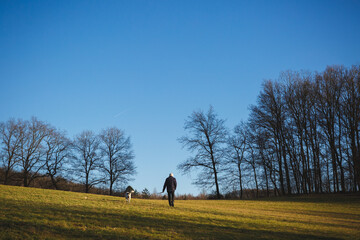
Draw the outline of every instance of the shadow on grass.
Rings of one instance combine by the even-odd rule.
[[[206,223],[197,223],[195,218],[193,222],[181,219],[175,216],[165,218],[162,214],[158,217],[137,215],[129,211],[122,211],[114,209],[114,212],[104,212],[100,209],[80,207],[77,208],[73,207],[67,208],[63,206],[54,204],[50,205],[33,204],[29,205],[21,205],[20,202],[2,202],[0,205],[0,231],[2,234],[1,239],[74,239],[339,239],[305,234],[300,234],[276,231],[272,231],[245,229],[234,227],[227,227],[216,225],[210,222]],[[169,209],[169,211],[176,211],[176,209]]]
[[[325,193],[324,194],[320,194],[298,195],[292,195],[277,197],[273,197],[256,199],[253,201],[265,201],[274,202],[289,201],[293,202],[314,203],[352,203],[356,202],[360,203],[360,193]]]

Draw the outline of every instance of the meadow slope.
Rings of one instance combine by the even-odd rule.
[[[169,208],[166,200],[154,200],[132,199],[131,204],[127,204],[123,198],[89,194],[19,187],[0,185],[0,239],[360,239],[360,195],[330,195],[303,197],[271,198],[272,199],[234,201],[222,200],[180,200],[175,202],[175,208]]]

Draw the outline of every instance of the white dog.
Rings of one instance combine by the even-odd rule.
[[[125,198],[128,203],[130,203],[131,199],[131,194],[135,192],[132,190],[130,192],[126,192],[125,194]]]

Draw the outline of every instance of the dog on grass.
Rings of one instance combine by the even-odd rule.
[[[125,198],[127,203],[130,203],[131,199],[131,194],[135,192],[132,190],[130,192],[126,192],[125,194]]]

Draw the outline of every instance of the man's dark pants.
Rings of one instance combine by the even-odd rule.
[[[174,191],[169,191],[168,193],[168,197],[169,205],[173,207],[174,207]]]

